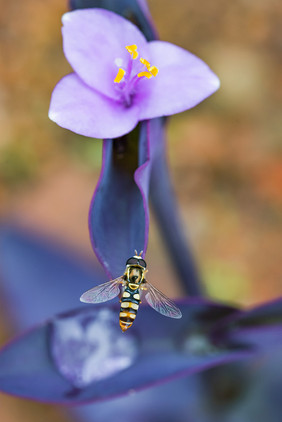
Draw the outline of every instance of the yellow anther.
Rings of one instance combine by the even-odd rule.
[[[148,78],[149,79],[153,76],[150,72],[146,71],[145,71],[138,73],[137,77],[138,75],[138,77],[142,77],[144,76]]]
[[[123,78],[125,74],[126,73],[124,69],[120,68],[119,69],[117,75],[114,80],[115,83],[120,83]]]
[[[138,57],[137,46],[138,45],[133,44],[135,45],[126,46],[127,51],[131,54],[133,59],[136,59]]]
[[[146,59],[142,58],[140,58],[140,62],[147,68],[148,72],[143,72],[139,73],[138,76],[138,77],[142,76],[146,76],[147,78],[151,78],[148,75],[148,73],[152,76],[154,76],[155,77],[158,73],[159,71],[157,67],[155,66],[151,66],[151,65]]]
[[[159,70],[156,66],[150,66],[148,69],[148,70],[154,77],[158,74]]]
[[[140,58],[140,62],[147,67],[148,70],[150,66],[150,63],[145,59],[144,58]]]

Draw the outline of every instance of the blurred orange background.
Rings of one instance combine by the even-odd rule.
[[[226,2],[222,0],[199,2],[188,0],[152,0],[148,2],[161,39],[178,44],[202,58],[221,78],[221,87],[218,92],[191,111],[172,117],[168,127],[168,152],[172,177],[183,223],[206,289],[211,297],[245,306],[249,306],[281,295],[282,291],[282,90],[282,4],[277,0],[267,0]],[[24,227],[39,231],[71,245],[89,256],[93,257],[88,234],[87,221],[89,204],[98,179],[101,162],[101,141],[81,137],[55,125],[47,116],[51,92],[59,79],[72,70],[63,56],[61,34],[61,16],[67,9],[67,0],[26,1],[0,0],[0,43],[1,47],[0,84],[0,214],[2,221],[17,221]],[[147,258],[150,270],[150,280],[169,295],[182,294],[169,267],[153,217]],[[14,407],[15,399],[1,396],[1,420],[8,422],[21,419],[38,420],[37,412],[41,405],[27,406],[22,400],[20,410]],[[46,411],[41,414],[40,421],[63,420],[64,416],[48,406],[43,406]],[[7,338],[7,328],[2,327],[1,338]]]

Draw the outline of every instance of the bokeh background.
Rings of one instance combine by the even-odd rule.
[[[278,0],[238,0],[234,2],[219,0],[200,2],[189,0],[147,0],[161,39],[180,45],[202,58],[219,76],[222,84],[218,92],[191,111],[170,118],[167,133],[170,168],[181,217],[206,290],[211,297],[247,307],[282,295],[282,71],[282,3]],[[94,260],[88,234],[87,219],[89,204],[98,179],[101,162],[101,142],[78,136],[55,125],[47,116],[51,92],[58,80],[72,70],[63,56],[61,34],[61,15],[67,11],[67,0],[0,0],[0,192],[0,215],[2,222],[15,221],[23,227],[43,233],[71,246]],[[168,295],[175,296],[181,292],[167,258],[153,217],[147,259],[150,271],[150,280]],[[40,422],[70,420],[62,409],[32,403],[0,395],[0,418],[6,422],[22,420],[37,421],[40,411]],[[9,336],[9,323],[0,309],[0,327],[1,345]]]

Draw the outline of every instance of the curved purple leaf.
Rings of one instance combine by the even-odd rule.
[[[264,326],[282,323],[282,298],[278,298],[270,302],[262,304],[254,308],[250,309],[239,315],[235,315],[229,318],[225,323],[227,323],[230,325],[240,327],[246,327],[257,326],[259,325]],[[224,321],[222,322],[224,325]]]
[[[202,387],[201,395],[205,398],[202,407],[203,413],[197,413],[197,420],[212,422],[224,421],[225,422],[247,422],[255,420],[258,422],[280,422],[281,418],[282,405],[281,401],[282,373],[281,347],[274,350],[269,346],[268,353],[247,359],[242,362],[232,363],[223,367],[214,368],[201,375]]]
[[[0,228],[0,287],[3,303],[15,324],[22,329],[43,321],[57,313],[66,311],[79,306],[79,298],[84,291],[105,281],[105,275],[98,265],[86,260],[78,253],[68,248],[60,246],[50,239],[43,238],[38,234],[33,234],[19,228],[10,226]]]
[[[223,366],[211,368],[204,372],[169,382],[138,393],[119,398],[106,403],[96,403],[75,408],[74,411],[79,411],[79,415],[90,420],[94,418],[96,422],[105,422],[119,418],[126,422],[131,422],[133,413],[135,422],[149,421],[154,422],[184,422],[197,420],[203,422],[249,422],[253,420],[260,422],[280,422],[282,407],[281,399],[282,375],[282,356],[280,348],[265,355],[247,358],[243,361],[231,363]]]
[[[73,411],[78,413],[80,417],[97,422],[108,422],[114,420],[121,420],[124,422],[131,422],[134,414],[134,422],[142,422],[146,421],[151,422],[186,422],[195,419],[198,414],[202,396],[204,392],[201,388],[199,376],[192,375],[191,376],[171,381],[146,390],[140,391],[138,393],[132,392],[128,395],[106,402],[108,403],[100,402],[72,408]],[[201,418],[196,420],[203,422]]]
[[[138,138],[138,132],[134,131],[122,138],[104,141],[103,162],[100,179],[95,190],[89,214],[89,229],[94,251],[110,277],[118,277],[123,273],[126,260],[131,256],[135,249],[139,251],[143,250],[145,255],[147,247],[149,227],[149,205],[148,201],[149,193],[163,234],[174,264],[186,291],[191,295],[199,295],[201,290],[198,275],[181,228],[169,177],[165,154],[164,119],[152,119],[141,124]]]
[[[282,299],[278,299],[271,302],[238,314],[234,314],[221,321],[216,328],[214,335],[214,338],[227,337],[229,341],[234,344],[244,344],[262,352],[272,347],[282,346]]]
[[[128,258],[134,254],[134,250],[146,252],[148,240],[149,224],[149,209],[148,200],[151,166],[153,161],[159,155],[159,134],[160,122],[158,118],[140,124],[139,129],[123,137],[113,140],[105,140],[103,148],[103,163],[100,178],[94,194],[89,213],[89,230],[94,251],[110,277],[114,278],[120,276],[124,271],[125,263]]]
[[[133,255],[135,249],[139,251],[146,250],[148,231],[148,221],[145,220],[147,216],[144,210],[143,198],[134,180],[134,173],[138,167],[138,141],[136,136],[139,132],[135,130],[129,134],[121,138],[114,140],[105,140],[103,146],[103,161],[101,175],[94,194],[89,213],[89,227],[92,244],[94,251],[110,277],[115,278],[123,274],[126,260]],[[146,124],[140,125],[140,137],[142,137]]]
[[[100,306],[90,307],[59,316],[23,336],[4,348],[0,353],[0,390],[7,393],[49,402],[78,403],[101,400],[148,387],[173,378],[179,377],[249,356],[249,351],[244,348],[230,348],[227,343],[219,346],[212,342],[208,334],[217,320],[235,311],[233,309],[201,301],[188,301],[180,307],[184,315],[181,320],[164,319],[148,307],[144,306],[134,327],[126,336],[120,331],[118,324],[118,309],[114,307],[107,308]]]
[[[71,315],[59,318],[52,324],[52,331],[50,341],[50,351],[55,364],[59,371],[75,388],[80,389],[87,387],[92,383],[102,381],[131,366],[136,359],[138,352],[138,343],[136,338],[132,335],[122,336],[116,322],[116,315],[111,309],[101,309],[95,311],[95,317],[88,312],[79,314],[75,318]]]

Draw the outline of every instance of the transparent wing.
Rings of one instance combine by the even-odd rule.
[[[120,277],[113,280],[107,282],[103,284],[97,286],[83,293],[80,299],[81,302],[90,303],[99,303],[108,301],[119,295],[120,291],[120,286],[124,281],[123,277]]]
[[[147,281],[145,285],[147,287],[148,291],[145,296],[146,299],[149,305],[158,312],[165,316],[172,318],[176,318],[178,319],[182,317],[182,314],[179,308],[166,296]]]

